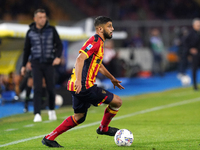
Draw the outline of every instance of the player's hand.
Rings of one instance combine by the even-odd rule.
[[[25,69],[24,65],[21,69],[21,75],[24,76],[25,74],[26,67]]]
[[[52,64],[53,66],[58,65],[61,63],[61,59],[57,57],[56,57],[53,62]]]
[[[111,81],[113,84],[114,90],[116,85],[119,89],[126,89],[119,83],[123,82],[116,79],[112,79]]]
[[[79,94],[82,88],[82,86],[81,81],[76,80],[75,83],[75,88],[76,92],[74,93]]]

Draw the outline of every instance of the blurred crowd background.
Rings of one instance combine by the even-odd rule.
[[[159,19],[163,20],[180,19],[192,19],[199,16],[199,0],[170,0],[166,1],[154,0],[100,0],[102,1],[96,0],[69,0],[65,1],[61,0],[36,0],[32,1],[20,0],[1,0],[0,3],[1,6],[0,11],[0,19],[3,20],[9,20],[7,21],[15,20],[32,19],[32,16],[35,9],[39,8],[43,8],[46,10],[49,17],[54,20],[78,20],[85,17],[90,17],[102,15],[109,16],[114,20],[155,20]]]
[[[128,35],[126,39],[115,39],[105,43],[105,50],[106,56],[104,62],[105,66],[117,77],[137,77],[164,76],[166,71],[179,71],[179,64],[181,51],[180,48],[182,40],[188,33],[188,32],[192,27],[192,19],[200,17],[200,0],[169,0],[165,1],[159,0],[36,0],[32,1],[22,0],[0,0],[0,23],[9,23],[30,24],[33,20],[33,14],[36,9],[41,8],[45,9],[49,18],[50,24],[71,27],[76,26],[80,26],[83,21],[89,17],[94,18],[100,15],[108,16],[113,19],[113,25],[116,31],[125,31]],[[3,53],[9,50],[12,54],[18,51],[20,52],[15,69],[7,74],[0,74],[1,93],[3,91],[11,90],[16,91],[16,87],[19,85],[20,77],[19,70],[21,63],[23,49],[24,39],[20,38],[1,37],[0,53],[2,53],[0,60],[3,59]],[[66,82],[71,72],[72,66],[70,65],[71,60],[67,59],[72,55],[72,51],[77,53],[80,47],[86,39],[82,41],[67,41],[67,55],[64,53],[62,64],[56,68],[57,76],[57,85],[62,86],[66,86]],[[105,78],[98,74],[98,80],[102,80]],[[157,40],[160,45],[155,45]],[[157,55],[153,52],[160,53]]]

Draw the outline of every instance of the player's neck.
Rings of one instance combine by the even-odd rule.
[[[100,36],[103,41],[105,41],[105,37],[104,37],[103,33],[97,32],[95,33],[98,34]]]

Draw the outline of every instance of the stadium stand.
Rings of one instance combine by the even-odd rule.
[[[54,20],[69,20],[69,18],[68,14],[61,9],[56,5],[56,1],[42,0],[36,0],[32,1],[22,0],[18,1],[14,0],[1,0],[0,3],[1,8],[0,9],[0,20],[9,21],[13,21],[15,20],[25,22],[23,21],[28,22],[32,21],[34,11],[39,8],[42,8],[46,10],[48,17]]]
[[[0,19],[3,20],[11,21],[13,20],[30,19],[28,20],[32,19],[32,15],[36,8],[41,7],[45,8],[49,14],[49,9],[45,6],[43,2],[39,0],[30,1],[22,0],[18,1],[14,0],[1,0],[0,3],[1,8],[0,9]]]
[[[103,0],[100,1],[96,0],[72,0],[75,5],[84,13],[90,16],[107,15],[116,20],[142,20],[146,19],[150,20],[161,19],[190,19],[199,16],[200,9],[198,0],[170,0],[166,1],[154,0],[125,0],[127,1],[121,0],[109,0],[111,1]]]
[[[114,20],[151,20],[166,19],[164,20],[173,19],[191,19],[195,17],[200,17],[200,0],[170,0],[166,1],[154,0],[108,0],[110,1],[104,0],[72,0],[68,1],[58,0],[38,0],[30,1],[22,0],[18,1],[14,0],[1,0],[0,3],[1,8],[0,9],[0,20],[5,20],[9,21],[16,20],[31,20],[34,10],[38,8],[42,8],[46,9],[49,17],[54,20],[79,20],[83,18],[96,16],[100,15],[104,15],[109,16]]]

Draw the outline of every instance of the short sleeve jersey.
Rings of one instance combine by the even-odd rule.
[[[82,90],[83,90],[87,89],[93,86],[96,80],[96,77],[103,59],[104,51],[104,42],[102,38],[97,34],[95,34],[95,35],[91,37],[85,42],[83,46],[79,51],[79,53],[84,53],[87,57],[87,59],[85,60],[82,72],[82,82],[81,80],[82,86]],[[73,68],[71,76],[68,82],[68,84],[67,89],[70,91],[75,91],[75,87],[74,84],[76,80],[75,69],[76,68]]]

